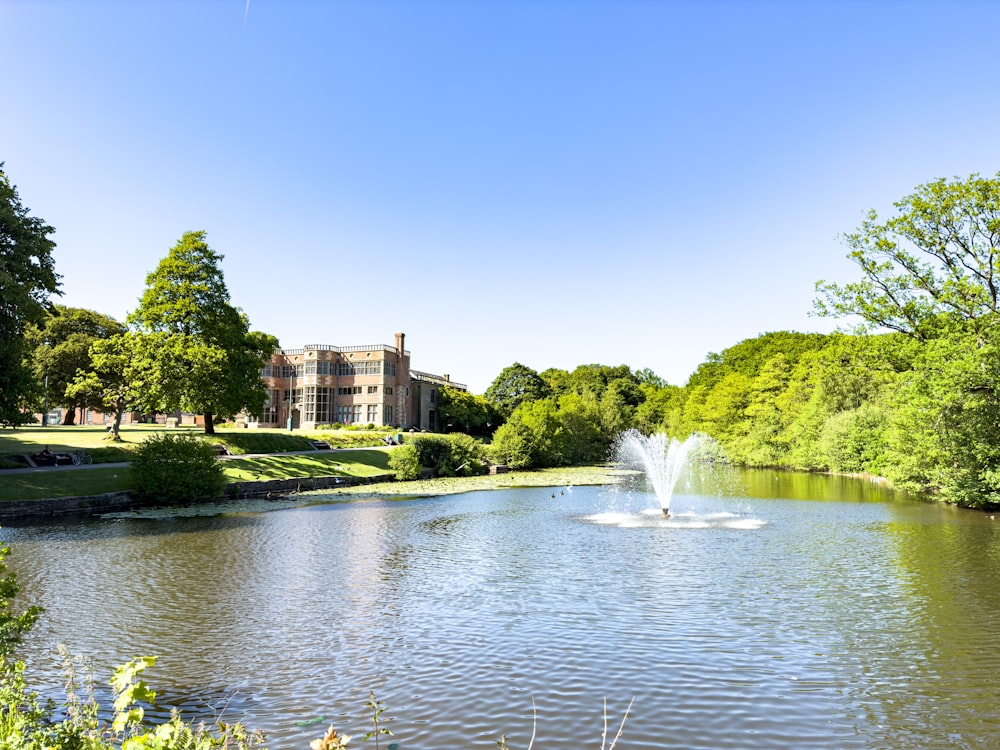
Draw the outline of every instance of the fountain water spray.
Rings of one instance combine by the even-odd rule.
[[[669,439],[662,432],[647,436],[636,430],[629,430],[620,434],[616,442],[615,456],[617,461],[629,468],[642,471],[652,485],[661,506],[664,516],[669,516],[669,508],[674,488],[686,463],[689,452],[702,438],[698,435],[693,435],[682,442],[676,439]]]

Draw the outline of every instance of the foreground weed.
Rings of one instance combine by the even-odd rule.
[[[374,737],[376,750],[379,750],[379,737],[383,735],[392,736],[392,732],[383,726],[380,726],[380,722],[383,724],[392,720],[389,718],[382,719],[382,715],[385,710],[384,703],[376,699],[374,692],[370,690],[369,699],[366,704],[372,712],[372,717],[373,729],[365,734],[363,742]]]
[[[626,710],[616,735],[609,746],[607,743],[608,725],[607,700],[604,701],[604,729],[602,735],[602,741],[601,750],[614,750],[618,740],[622,735],[625,724],[634,702],[634,697],[633,697]],[[537,723],[537,710],[533,699],[532,698],[533,721],[532,734],[526,750],[532,750],[536,735]],[[502,735],[500,739],[495,742],[500,750],[512,750],[508,744],[506,735]]]

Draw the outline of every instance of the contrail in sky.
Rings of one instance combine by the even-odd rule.
[[[244,19],[244,30],[246,27],[247,20],[250,4],[250,0],[246,0],[245,12]]]

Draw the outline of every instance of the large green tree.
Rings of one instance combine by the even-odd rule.
[[[497,411],[505,419],[509,418],[516,408],[523,403],[541,399],[551,395],[551,388],[536,371],[518,362],[516,362],[502,370],[485,392],[485,398]]]
[[[859,316],[869,327],[897,331],[923,340],[934,336],[947,320],[969,321],[1000,312],[1000,173],[994,178],[984,178],[975,173],[965,180],[939,180],[917,187],[913,193],[894,204],[898,214],[882,222],[873,209],[858,230],[843,237],[851,250],[848,257],[860,267],[862,280],[841,285],[822,281],[817,283],[816,311],[823,316]]]
[[[137,404],[141,402],[142,384],[141,376],[136,363],[143,362],[141,345],[147,341],[134,331],[126,331],[121,334],[95,341],[91,347],[89,368],[78,370],[74,379],[66,388],[67,396],[114,415],[108,438],[120,441],[120,427],[123,414],[130,404]]]
[[[124,326],[114,318],[90,310],[56,305],[47,313],[41,324],[28,326],[26,339],[32,352],[31,360],[36,378],[45,381],[49,402],[66,408],[63,424],[74,424],[77,406],[101,408],[104,404],[88,398],[85,393],[78,391],[69,392],[68,387],[76,378],[78,371],[89,372],[92,368],[90,349],[96,341],[110,338],[124,332]]]
[[[267,396],[259,372],[279,344],[274,336],[250,331],[248,317],[231,303],[220,265],[223,256],[210,248],[204,231],[186,232],[147,279],[147,285],[139,306],[129,317],[128,322],[145,340],[138,346],[137,379],[142,381],[141,402],[146,410],[164,412],[179,410],[203,414],[206,434],[214,433],[214,418],[229,418],[245,410],[254,414],[259,413]]]
[[[55,230],[39,218],[32,216],[22,204],[16,189],[10,182],[0,162],[0,425],[17,425],[31,420],[30,411],[37,400],[39,385],[25,359],[27,352],[24,336],[26,324],[42,320],[50,296],[59,293],[59,276],[55,273],[52,252],[55,244],[49,237]]]

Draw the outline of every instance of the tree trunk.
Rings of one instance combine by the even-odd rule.
[[[63,417],[62,425],[75,425],[76,408],[71,406],[66,408]]]
[[[126,405],[124,401],[121,401],[115,411],[115,418],[111,428],[109,436],[106,438],[116,442],[120,441],[120,430],[121,422]]]
[[[209,435],[214,435],[215,433],[213,414],[211,411],[206,411],[204,414],[204,434]]]

